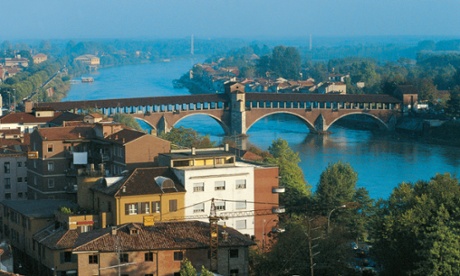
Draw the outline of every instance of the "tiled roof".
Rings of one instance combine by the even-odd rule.
[[[53,117],[36,117],[34,114],[30,113],[21,112],[17,112],[15,113],[10,113],[1,117],[0,118],[0,124],[10,124],[14,123],[23,124],[31,124],[46,123],[51,121],[61,115],[61,113],[56,111]]]
[[[156,167],[152,168],[137,168],[129,175],[121,178],[114,183],[108,186],[106,181],[102,178],[90,189],[112,196],[131,196],[136,195],[157,194],[179,192],[185,192],[184,188],[171,169],[167,167]],[[161,189],[160,185],[156,182],[155,178],[160,176],[168,178],[172,180],[174,184],[174,188],[165,188]]]
[[[122,130],[117,132],[111,135],[109,135],[104,139],[107,140],[120,144],[125,144],[135,140],[147,134],[143,132],[138,131],[129,129],[124,129]]]
[[[34,239],[40,243],[51,249],[69,249],[73,247],[78,237],[79,233],[75,230],[67,230],[62,228],[56,229],[55,228],[54,224],[53,224],[34,235]]]
[[[106,228],[83,233],[78,237],[73,252],[85,251],[97,251],[110,252],[114,251],[117,244],[121,247],[123,251],[150,250],[198,249],[209,248],[210,238],[210,227],[208,223],[197,221],[182,221],[180,222],[158,222],[153,226],[146,227],[141,224],[131,223],[117,227],[116,235],[111,233],[112,228]],[[225,230],[228,234],[228,239],[219,238],[219,247],[247,247],[255,244],[252,240],[234,229],[219,226],[219,235]],[[138,230],[138,234],[130,234],[129,230],[134,227]]]
[[[44,128],[40,128],[36,130],[42,138],[44,140],[54,141],[67,140],[87,139],[94,138],[95,134],[93,129],[93,125],[86,126],[82,126],[78,125],[80,126],[58,127]]]

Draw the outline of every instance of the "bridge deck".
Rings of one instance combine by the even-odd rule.
[[[125,98],[98,100],[76,101],[59,102],[37,103],[34,104],[35,107],[50,107],[57,111],[91,108],[104,108],[127,107],[165,105],[177,105],[208,102],[229,102],[229,97],[225,94],[197,94],[195,95],[155,97]],[[314,94],[284,93],[280,94],[274,93],[246,93],[246,101],[267,101],[274,102],[278,101],[283,102],[318,102],[322,103],[329,102],[370,103],[396,104],[401,103],[401,101],[389,95],[383,94],[343,95],[337,94]]]

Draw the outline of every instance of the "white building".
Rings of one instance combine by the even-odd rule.
[[[174,151],[168,154],[160,154],[159,159],[160,166],[167,166],[171,167],[187,191],[185,195],[185,217],[198,219],[207,222],[211,206],[211,200],[214,199],[217,215],[226,219],[219,220],[219,224],[224,224],[250,236],[258,236],[266,232],[266,221],[276,221],[277,215],[273,213],[273,208],[278,208],[278,194],[273,191],[273,186],[277,186],[278,179],[273,176],[273,183],[258,181],[255,172],[261,166],[245,162],[237,162],[235,155],[228,151],[228,148],[200,149]],[[272,205],[264,205],[261,211],[255,202],[259,202],[265,200]],[[261,199],[254,193],[258,190],[265,190],[259,194],[267,194],[268,198]],[[278,167],[263,167],[267,172],[271,168],[277,177]],[[261,187],[267,183],[266,188]],[[275,223],[267,229],[274,227]]]

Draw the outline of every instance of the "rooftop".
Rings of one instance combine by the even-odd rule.
[[[63,206],[74,208],[78,207],[76,204],[66,200],[45,199],[43,200],[4,200],[0,203],[28,217],[35,218],[47,218],[54,217],[54,212],[59,208]]]

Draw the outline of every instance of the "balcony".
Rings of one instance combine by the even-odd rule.
[[[273,187],[272,188],[272,193],[284,193],[285,191],[285,187],[279,186],[275,186]]]
[[[285,213],[285,209],[284,206],[279,206],[277,207],[273,207],[272,209],[272,213],[275,214],[280,214]]]

